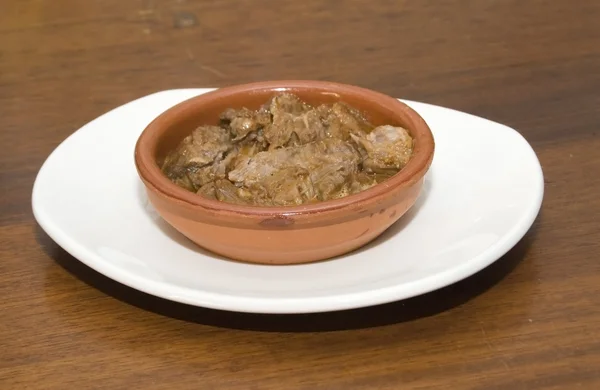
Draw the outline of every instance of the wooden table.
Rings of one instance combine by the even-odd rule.
[[[2,0],[0,6],[0,251],[0,389],[439,389],[600,389],[600,0],[519,1],[515,0],[324,1],[58,0]],[[317,315],[277,316],[239,314],[188,307],[142,294],[99,275],[65,253],[44,234],[33,219],[29,201],[34,177],[46,157],[63,139],[85,123],[112,108],[152,92],[173,88],[219,86],[257,80],[287,78],[325,79],[361,85],[395,96],[451,107],[504,123],[520,130],[536,150],[545,170],[546,190],[543,212],[522,242],[496,264],[463,282],[416,299],[361,310]]]

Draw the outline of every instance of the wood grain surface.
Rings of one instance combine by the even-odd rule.
[[[599,389],[600,385],[600,9],[600,0],[398,0],[394,1],[138,0],[0,0],[0,329],[0,389]],[[30,203],[32,183],[43,161],[58,144],[86,122],[119,105],[153,92],[180,87],[212,87],[251,81],[284,78],[323,79],[355,84],[396,96],[451,107],[504,123],[519,130],[535,148],[545,170],[546,190],[542,213],[521,243],[494,265],[463,282],[418,298],[365,309],[316,315],[272,316],[220,312],[171,303],[124,287],[87,268],[52,242],[33,220]]]

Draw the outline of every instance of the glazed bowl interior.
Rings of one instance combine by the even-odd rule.
[[[145,184],[154,188],[165,195],[179,201],[206,208],[251,215],[256,215],[266,212],[272,215],[275,212],[316,212],[339,208],[354,202],[381,195],[392,187],[411,184],[420,179],[429,166],[433,153],[433,138],[427,125],[417,113],[404,104],[395,99],[380,93],[354,86],[320,81],[276,81],[248,84],[222,88],[187,100],[169,109],[159,116],[143,131],[136,146],[136,165]],[[228,108],[246,108],[254,110],[267,102],[274,95],[284,91],[294,93],[302,100],[313,106],[341,101],[359,110],[374,125],[392,125],[405,127],[414,139],[414,147],[413,154],[407,165],[398,173],[386,181],[362,192],[338,199],[307,205],[280,207],[266,207],[231,204],[205,198],[177,186],[173,183],[161,172],[160,167],[166,155],[197,127],[203,125],[219,125],[219,115]]]

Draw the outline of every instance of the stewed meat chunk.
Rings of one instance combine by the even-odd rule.
[[[292,206],[336,199],[363,191],[387,179],[402,169],[409,161],[413,152],[413,140],[409,132],[400,126],[390,125],[373,126],[361,112],[343,102],[311,106],[292,93],[284,92],[275,95],[259,109],[231,108],[220,114],[220,126],[200,126],[184,139],[164,160],[162,170],[171,181],[188,190],[210,199],[237,204],[261,206]]]

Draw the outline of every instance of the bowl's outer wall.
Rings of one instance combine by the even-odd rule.
[[[291,218],[278,224],[268,225],[258,222],[253,227],[239,227],[192,219],[179,207],[163,197],[161,193],[151,189],[147,191],[150,201],[164,219],[181,233],[198,245],[213,252],[235,260],[257,263],[285,265],[310,262],[328,259],[354,250],[375,239],[406,213],[414,204],[420,193],[423,183],[423,178],[411,187],[397,193],[392,201],[385,206],[373,204],[349,214],[344,222],[325,221],[306,226],[296,227]]]

